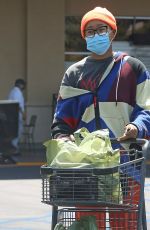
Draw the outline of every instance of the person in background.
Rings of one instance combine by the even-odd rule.
[[[17,79],[15,82],[14,86],[10,91],[8,95],[8,100],[13,100],[19,103],[19,115],[18,132],[18,136],[12,140],[12,144],[14,148],[15,146],[16,152],[17,155],[19,152],[19,148],[18,143],[19,145],[19,140],[23,131],[23,122],[25,119],[25,105],[23,91],[25,89],[26,83],[23,79]]]
[[[73,133],[78,129],[85,127],[91,132],[100,129],[108,129],[111,138],[117,138],[121,141],[133,138],[144,138],[150,136],[150,95],[149,91],[150,87],[150,76],[144,64],[136,58],[122,52],[114,52],[112,48],[112,43],[115,38],[117,31],[117,25],[116,20],[112,13],[105,8],[97,7],[83,15],[81,22],[81,34],[87,45],[87,50],[92,53],[78,62],[70,66],[65,73],[61,83],[53,123],[51,127],[52,138],[62,138],[66,140],[74,140]],[[110,213],[110,219],[117,218],[117,214],[121,222],[120,225],[110,220],[111,229],[120,229],[121,226],[126,230],[130,228],[137,229],[137,217],[135,213],[131,213],[130,217],[122,213],[116,214]],[[136,203],[139,198],[139,185],[135,183],[136,192],[135,190],[134,202]],[[128,218],[132,218],[134,226],[129,226]],[[126,161],[125,157],[121,155],[121,161],[122,163]],[[104,221],[100,227],[105,226],[105,219]]]

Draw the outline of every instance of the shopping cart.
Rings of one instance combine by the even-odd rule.
[[[67,169],[53,168],[46,166],[41,166],[42,188],[42,202],[46,204],[52,205],[52,221],[51,230],[54,230],[56,225],[61,224],[65,230],[70,229],[75,222],[81,225],[81,220],[86,221],[84,220],[90,216],[95,218],[95,223],[98,230],[110,229],[115,230],[125,230],[129,229],[134,230],[147,230],[144,193],[145,167],[145,160],[149,143],[146,139],[137,139],[135,140],[125,141],[124,144],[130,144],[130,148],[126,151],[120,149],[121,156],[126,156],[126,162],[113,167],[105,168],[71,168]],[[112,144],[119,141],[115,139],[111,139]]]

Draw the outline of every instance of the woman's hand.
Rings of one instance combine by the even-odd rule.
[[[119,141],[123,141],[129,139],[136,138],[138,134],[138,129],[135,125],[131,124],[129,124],[125,126],[125,130],[123,136],[119,137],[118,140]]]
[[[58,137],[59,138],[65,141],[70,141],[75,142],[75,139],[73,135],[72,134],[68,136]]]

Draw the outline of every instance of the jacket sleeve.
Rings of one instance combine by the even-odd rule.
[[[139,138],[150,137],[150,77],[149,73],[146,69],[144,65],[141,62],[141,65],[137,68],[141,68],[139,70],[139,75],[137,79],[136,98],[136,104],[132,113],[131,118],[131,123],[132,123],[137,126],[139,132],[138,135]]]
[[[63,136],[67,136],[73,133],[76,129],[80,119],[80,105],[78,97],[73,97],[65,99],[63,99],[60,97],[57,102],[54,118],[51,128],[51,133],[53,138],[61,137]]]
[[[58,119],[54,119],[51,127],[51,132],[52,138],[59,138],[68,136],[73,133],[73,130],[69,127],[70,126],[63,121],[64,120]]]

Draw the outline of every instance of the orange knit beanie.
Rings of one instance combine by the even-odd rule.
[[[110,11],[109,11],[105,8],[99,7],[97,7],[92,10],[86,13],[83,17],[81,21],[81,34],[84,39],[84,31],[87,24],[89,22],[93,20],[99,20],[109,25],[112,29],[117,30],[116,20],[115,18]]]

